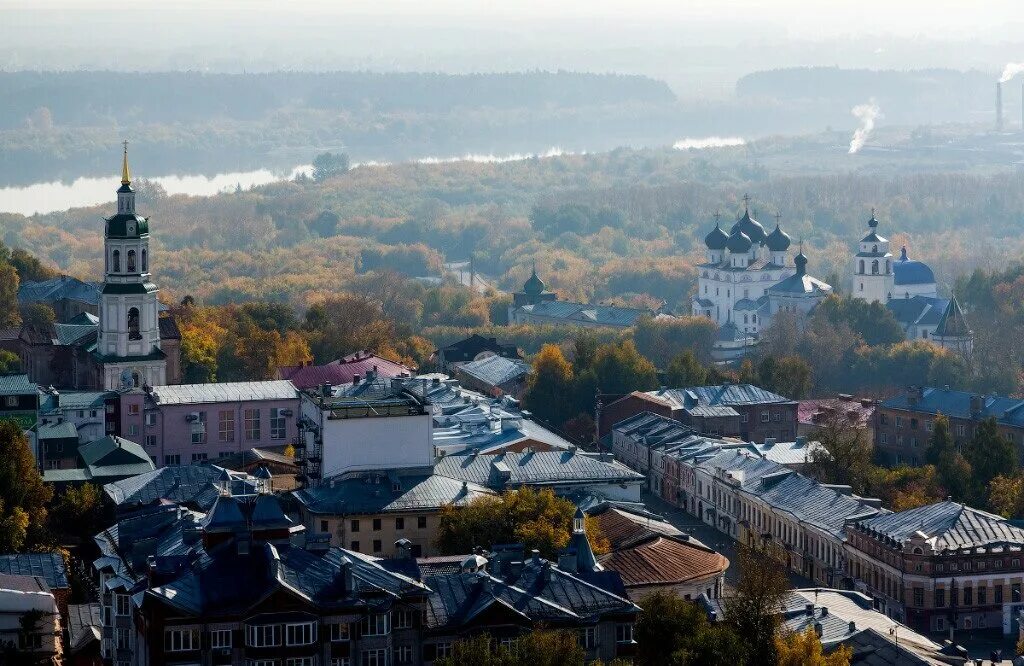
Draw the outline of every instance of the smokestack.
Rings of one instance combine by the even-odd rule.
[[[996,131],[1003,131],[1003,113],[1002,90],[1002,82],[997,82],[996,87]]]

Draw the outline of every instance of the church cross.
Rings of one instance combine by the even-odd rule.
[[[749,209],[750,195],[745,193],[743,197],[744,202],[745,206],[745,209]]]

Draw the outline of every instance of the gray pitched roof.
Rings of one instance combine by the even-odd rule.
[[[592,324],[621,327],[633,326],[641,317],[654,315],[651,311],[617,306],[575,303],[566,301],[545,301],[539,303],[522,306],[520,309],[533,315],[563,320],[569,323],[576,322],[583,324]]]
[[[205,384],[173,385],[153,387],[151,395],[155,402],[161,405],[194,404],[221,402],[232,402],[282,400],[297,399],[297,391],[289,380],[274,380],[272,381],[232,382]]]
[[[104,490],[117,507],[139,507],[162,501],[191,506],[203,511],[210,510],[219,495],[218,481],[224,468],[208,464],[165,467],[105,485]],[[253,482],[246,474],[232,473],[232,495],[243,495],[255,492]]]
[[[78,433],[74,423],[67,421],[63,421],[59,423],[37,424],[37,435],[40,440],[61,439],[78,439]]]
[[[64,561],[59,553],[22,553],[14,554],[0,555],[0,573],[12,575],[35,576],[42,578],[51,590],[69,589],[69,584]]]
[[[531,366],[526,362],[516,359],[511,359],[500,356],[492,356],[459,365],[459,371],[464,373],[491,386],[497,386],[520,378],[529,373]]]
[[[792,403],[789,399],[751,384],[725,384],[671,389],[660,389],[646,394],[666,400],[678,408],[690,408],[699,405],[715,405],[738,406],[781,403]]]
[[[352,478],[335,481],[332,485],[303,489],[294,493],[295,497],[311,513],[329,515],[352,515],[431,510],[436,510],[447,504],[462,505],[480,496],[494,494],[491,490],[475,483],[468,483],[464,486],[462,481],[437,474],[407,475],[389,475],[378,483],[373,483],[363,478]],[[401,490],[395,490],[394,482]]]
[[[94,641],[99,642],[102,638],[102,607],[99,602],[81,604],[72,604],[68,606],[68,626],[69,646],[72,653],[79,651]]]
[[[0,395],[23,395],[32,394],[38,392],[38,385],[30,381],[27,374],[2,374],[0,377]]]
[[[435,466],[434,473],[497,489],[521,486],[568,485],[598,482],[633,482],[643,479],[642,475],[617,462],[608,462],[572,450],[566,451],[528,452],[519,453],[507,452],[494,455],[482,455],[465,454],[444,456]]]
[[[994,417],[1000,423],[1019,427],[1024,426],[1024,400],[1010,397],[994,395],[980,395],[970,392],[924,386],[911,404],[911,395],[906,392],[882,402],[882,407],[899,410],[933,414],[942,414],[952,418],[970,419]],[[975,396],[979,398],[980,411],[972,412],[972,400]]]
[[[1003,544],[1024,545],[1024,529],[1015,526],[999,516],[978,510],[953,501],[945,501],[905,511],[883,515],[864,521],[860,527],[869,532],[879,534],[901,544],[917,532],[921,532],[934,541],[935,550],[953,550]]]
[[[90,304],[97,305],[100,299],[100,291],[97,283],[87,283],[70,276],[62,275],[51,279],[42,281],[27,281],[22,283],[18,291],[18,299],[20,303],[53,303],[62,299],[75,300]]]

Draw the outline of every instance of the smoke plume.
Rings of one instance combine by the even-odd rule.
[[[851,113],[861,122],[860,126],[855,131],[850,143],[848,154],[854,154],[861,150],[870,134],[874,128],[876,119],[881,115],[879,107],[872,100],[870,103],[858,105],[852,108]]]
[[[1008,63],[1005,67],[998,83],[1006,83],[1019,73],[1024,72],[1024,63]]]

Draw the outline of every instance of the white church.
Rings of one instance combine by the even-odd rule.
[[[806,273],[808,260],[802,249],[790,260],[791,237],[777,224],[770,233],[749,213],[749,198],[745,197],[745,212],[727,233],[718,223],[705,238],[706,260],[699,268],[697,292],[692,301],[692,315],[711,317],[721,328],[712,353],[717,361],[728,361],[740,358],[758,343],[760,332],[769,326],[774,315],[780,312],[808,313],[832,292],[832,286]],[[907,339],[924,339],[967,356],[971,353],[973,338],[957,300],[938,297],[934,276],[927,264],[909,259],[905,247],[899,259],[893,260],[888,241],[877,233],[878,222],[873,213],[868,223],[869,232],[859,243],[853,262],[853,297],[885,303],[903,328]]]
[[[711,317],[720,327],[713,353],[716,360],[727,361],[741,357],[757,344],[760,331],[769,325],[773,316],[780,311],[806,314],[832,291],[832,286],[806,273],[808,260],[801,248],[791,261],[788,254],[793,242],[778,223],[770,234],[749,212],[749,198],[745,197],[745,211],[727,234],[718,223],[705,239],[707,261],[699,266],[698,290],[692,301],[692,315]]]

